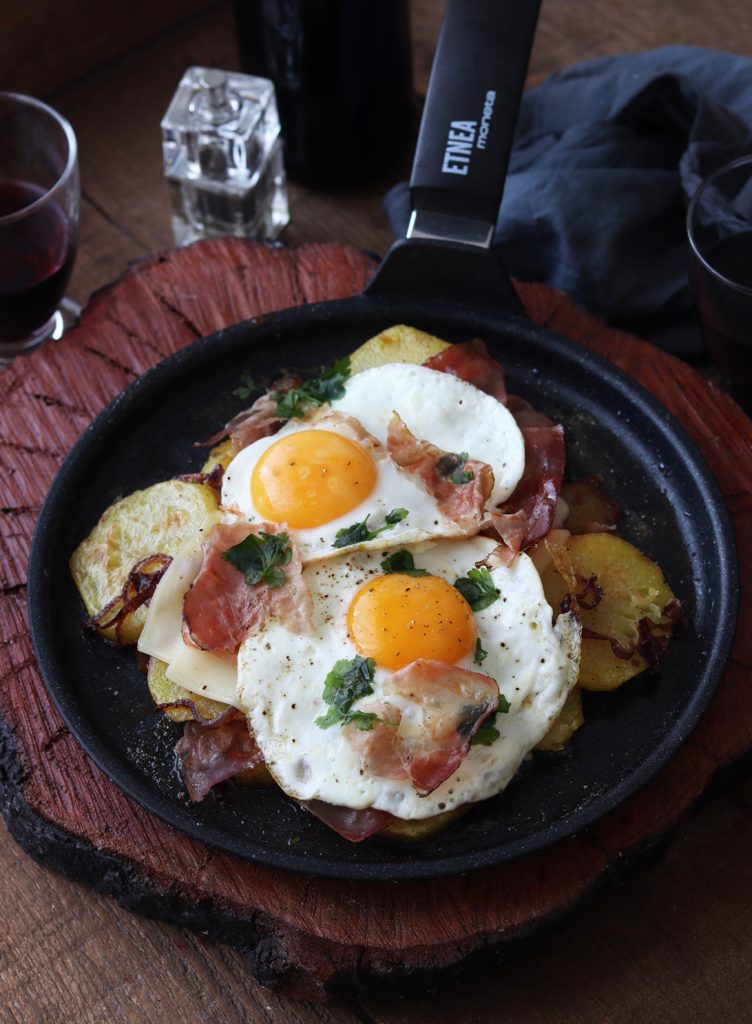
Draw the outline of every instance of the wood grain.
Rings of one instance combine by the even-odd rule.
[[[226,238],[141,262],[115,286],[95,295],[79,326],[59,344],[29,358],[22,374],[12,368],[2,379],[7,392],[0,408],[0,465],[16,471],[15,502],[0,540],[5,569],[0,617],[7,637],[0,715],[10,732],[5,762],[10,778],[5,790],[5,811],[11,832],[33,856],[149,914],[204,930],[213,938],[227,940],[248,954],[256,977],[279,992],[308,999],[324,999],[336,992],[375,989],[387,978],[392,989],[411,989],[494,956],[564,915],[610,874],[639,859],[646,845],[663,836],[702,791],[717,768],[739,756],[752,742],[752,711],[744,697],[750,670],[744,629],[718,695],[694,736],[664,772],[623,806],[583,834],[532,857],[466,877],[398,886],[313,880],[243,863],[181,836],[134,805],[93,767],[56,715],[40,683],[28,640],[23,608],[24,568],[35,512],[63,454],[87,420],[136,375],[181,346],[224,325],[268,309],[354,293],[364,285],[375,263],[357,250],[328,245],[286,251]],[[728,495],[742,494],[752,458],[752,426],[732,402],[682,364],[631,337],[613,331],[575,307],[565,296],[540,285],[519,285],[521,296],[532,318],[614,359],[660,396],[691,430]],[[732,511],[741,533],[746,512],[743,504]],[[752,608],[745,588],[743,622]],[[738,438],[738,443],[720,445],[719,436]]]
[[[9,0],[0,9],[0,89],[43,96],[68,84],[148,39],[185,20],[211,4],[212,0],[164,0],[156,5],[140,0],[118,0],[105,4],[92,0],[68,0],[64,4],[51,0]]]

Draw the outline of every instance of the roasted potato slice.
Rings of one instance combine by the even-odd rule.
[[[390,363],[408,363],[419,364],[448,347],[449,343],[417,329],[404,325],[396,325],[385,330],[368,340],[352,353],[350,360],[352,374],[357,373],[370,368]]]
[[[424,819],[406,820],[399,820],[394,822],[381,831],[379,835],[402,842],[422,842],[432,838],[455,822],[467,812],[471,805],[465,805]]]
[[[559,715],[554,721],[548,732],[537,745],[535,749],[549,751],[558,751],[565,748],[574,734],[584,724],[581,693],[579,687],[575,686],[570,692]]]
[[[205,462],[201,468],[200,473],[209,474],[215,469],[217,465],[222,465],[223,469],[227,469],[235,454],[231,440],[228,438],[221,442],[211,449]]]
[[[571,537],[564,543],[575,573],[585,592],[585,582],[594,579],[603,593],[599,600],[595,588],[587,588],[587,593],[580,600],[580,615],[583,627],[609,638],[626,650],[632,649],[639,638],[640,621],[645,618],[671,632],[674,620],[663,611],[675,599],[658,566],[628,542],[610,533],[594,533]],[[612,690],[648,667],[648,661],[636,651],[628,657],[617,656],[609,640],[584,638],[578,684],[587,690]],[[553,563],[541,574],[545,593],[554,611],[558,611],[570,588]]]
[[[168,679],[166,675],[166,663],[157,658],[151,657],[148,664],[147,679],[148,687],[155,704],[168,704],[184,699],[191,700],[194,704],[199,715],[205,720],[210,720],[218,717],[227,711],[228,705],[191,692]],[[182,722],[194,719],[191,710],[186,707],[168,708],[165,712],[174,722]]]
[[[619,503],[606,491],[600,478],[593,475],[564,484],[560,496],[569,505],[569,513],[563,525],[569,532],[576,535],[595,532],[605,532],[616,527],[620,511]]]
[[[159,553],[173,556],[191,539],[197,539],[213,525],[217,517],[218,501],[216,492],[209,486],[176,480],[171,480],[137,491],[109,507],[86,539],[79,545],[70,558],[70,570],[89,615],[95,615],[119,594],[131,569],[147,556]],[[136,643],[145,622],[146,609],[142,607],[125,618],[121,630],[121,639],[124,644]],[[110,640],[115,640],[115,628],[111,627],[100,632]]]

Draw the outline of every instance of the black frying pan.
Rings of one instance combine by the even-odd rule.
[[[160,364],[120,395],[83,435],[63,465],[41,512],[29,569],[29,609],[36,654],[49,691],[69,727],[105,774],[144,806],[188,834],[220,848],[269,865],[325,876],[371,879],[429,877],[496,864],[534,851],[586,827],[642,786],[680,747],[708,703],[729,653],[736,619],[737,572],[732,533],[719,491],[704,462],[682,429],[654,399],[613,365],[524,317],[505,274],[487,246],[499,198],[499,167],[505,167],[536,14],[530,0],[449,1],[413,172],[413,237],[394,246],[367,291],[352,299],[288,310],[233,326],[194,344]],[[445,833],[418,847],[402,847],[377,838],[351,846],[278,792],[228,786],[194,806],[186,801],[171,753],[180,730],[154,710],[130,652],[117,652],[81,630],[82,607],[68,575],[67,557],[112,500],[134,489],[197,468],[202,457],[190,443],[211,433],[239,409],[231,393],[248,368],[260,379],[290,365],[311,372],[388,326],[402,321],[454,341],[480,335],[507,370],[509,388],[565,425],[570,476],[599,472],[625,509],[621,532],[659,563],[690,616],[688,638],[672,644],[659,674],[645,674],[612,694],[586,694],[586,724],[563,754],[534,756],[504,793],[481,804]],[[489,90],[497,94],[485,150],[473,150],[468,175],[441,172],[449,123],[481,118]]]

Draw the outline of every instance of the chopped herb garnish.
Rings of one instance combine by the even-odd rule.
[[[409,514],[408,510],[401,508],[391,510],[386,516],[384,525],[374,530],[369,529],[368,525],[369,513],[363,521],[341,529],[336,532],[333,547],[340,548],[374,539],[406,518]]]
[[[404,549],[393,553],[386,557],[381,563],[381,568],[386,574],[399,573],[414,577],[420,577],[429,575],[428,571],[424,569],[415,567],[414,559],[412,553]]]
[[[483,649],[481,643],[480,638],[477,638],[476,642],[474,658],[474,662],[480,665],[484,661],[487,656],[487,651]]]
[[[261,531],[258,535],[251,533],[243,541],[223,552],[222,557],[244,574],[245,582],[251,586],[265,581],[271,589],[276,589],[286,583],[286,576],[281,567],[289,563],[292,556],[288,535],[284,533],[275,535]]]
[[[470,569],[467,576],[457,579],[454,585],[466,599],[473,611],[479,611],[489,606],[499,598],[499,592],[495,587],[489,570],[485,567]]]
[[[256,384],[253,377],[249,372],[245,372],[241,377],[241,385],[236,388],[233,392],[233,395],[242,399],[246,399],[250,397],[256,389]]]
[[[311,406],[319,406],[344,396],[345,383],[350,376],[350,358],[346,356],[329,367],[322,368],[319,376],[304,382],[300,387],[291,389],[284,394],[274,393],[277,416],[282,419],[302,418]]]
[[[379,716],[372,713],[351,711],[352,704],[360,698],[373,693],[372,685],[375,667],[375,660],[357,655],[351,660],[339,659],[325,678],[323,701],[330,706],[326,714],[317,718],[314,723],[321,728],[325,729],[337,724],[344,725],[351,722],[361,731],[369,731]]]
[[[500,694],[498,707],[496,712],[485,721],[473,737],[471,741],[471,745],[476,745],[489,746],[501,735],[495,724],[496,718],[498,714],[506,714],[509,712],[511,705],[504,695]]]
[[[325,715],[319,717],[315,720],[315,724],[321,728],[325,729],[338,724],[342,726],[348,724],[352,724],[361,731],[370,731],[373,727],[374,721],[379,721],[378,717],[375,713],[355,711],[343,712],[339,709],[334,707],[330,707]]]
[[[469,456],[467,452],[459,453],[448,453],[441,457],[436,463],[436,469],[440,476],[455,484],[461,485],[473,481],[475,477],[474,471],[463,469],[468,460]]]

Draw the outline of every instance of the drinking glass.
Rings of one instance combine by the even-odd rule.
[[[711,360],[729,377],[734,389],[742,394],[752,391],[752,155],[733,161],[712,174],[697,191],[689,206],[687,220],[690,260],[690,279],[701,328]]]
[[[62,333],[63,321],[58,306],[68,283],[78,241],[80,191],[76,140],[70,124],[52,108],[34,98],[0,91],[0,365]]]

